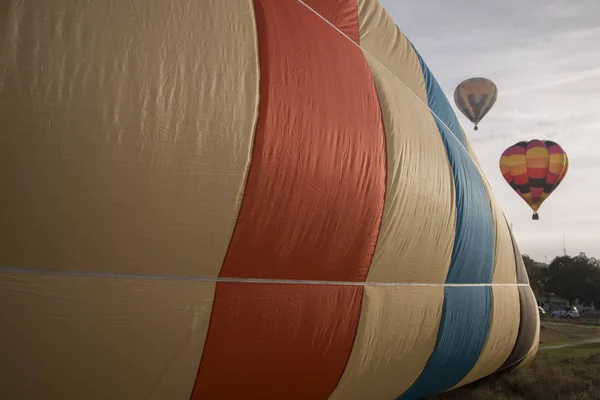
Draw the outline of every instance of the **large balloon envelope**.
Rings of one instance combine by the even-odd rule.
[[[521,141],[511,146],[504,151],[500,158],[499,164],[501,172],[505,180],[513,189],[531,208],[534,212],[532,218],[535,220],[539,219],[538,210],[544,201],[550,196],[563,180],[568,170],[568,159],[567,155],[560,145],[552,141],[535,139],[530,141]]]
[[[454,94],[455,103],[458,108],[470,121],[474,123],[474,130],[478,130],[478,124],[490,110],[496,102],[498,91],[494,82],[486,78],[480,77],[474,77],[461,82],[456,88]]]
[[[0,11],[0,274],[1,398],[13,400],[196,399],[420,399],[526,363],[536,354],[540,319],[520,253],[447,98],[425,62],[376,0],[185,0],[171,1],[51,0],[37,1],[5,0]]]

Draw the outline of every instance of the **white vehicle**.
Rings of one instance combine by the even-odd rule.
[[[576,307],[572,307],[568,306],[562,308],[558,310],[553,311],[552,310],[551,317],[568,318],[566,319],[575,318],[580,318],[579,312],[578,311]]]

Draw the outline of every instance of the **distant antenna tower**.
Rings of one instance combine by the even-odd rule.
[[[567,255],[566,248],[566,241],[565,234],[563,231],[563,252],[565,257]]]

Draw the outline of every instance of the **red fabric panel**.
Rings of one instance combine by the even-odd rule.
[[[378,98],[369,69],[361,50],[296,0],[255,0],[261,74],[261,98],[253,155],[239,217],[220,277],[342,281],[365,281],[374,251],[382,216],[386,180],[385,137]],[[323,285],[236,283],[219,282],[217,286],[211,321],[192,399],[256,398],[261,399],[326,399],[336,387],[349,357],[357,328],[362,300],[362,287]],[[358,41],[358,15],[356,0],[310,1],[311,6],[352,38]]]
[[[304,0],[305,3],[328,21],[334,25],[353,41],[359,44],[360,42],[360,35],[358,19],[359,17],[357,4],[357,0]],[[264,4],[270,3],[267,1],[263,1]]]
[[[529,167],[528,166],[527,171],[528,178],[546,178],[548,173],[548,168],[542,168],[544,167],[538,168],[533,168]]]
[[[326,399],[332,393],[341,377],[352,347],[358,323],[363,287],[353,286],[227,283],[218,283],[211,325],[192,399],[289,399]]]
[[[261,72],[261,100],[251,167],[237,225],[220,276],[295,279],[365,281],[372,258],[382,215],[386,178],[384,131],[378,99],[370,72],[362,51],[297,1],[259,0],[255,2]],[[340,0],[320,1],[316,8],[320,13],[337,15]],[[341,15],[352,17],[352,21],[338,21],[340,26],[358,28],[357,13],[345,12]],[[346,4],[356,8],[356,1],[345,0]]]
[[[517,185],[523,185],[528,183],[529,182],[529,178],[527,174],[519,174],[521,175],[512,176],[512,177],[514,181]]]

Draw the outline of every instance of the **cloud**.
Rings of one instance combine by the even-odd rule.
[[[517,95],[543,89],[553,88],[559,86],[582,81],[592,78],[600,77],[600,68],[594,68],[589,70],[585,70],[580,72],[574,72],[567,75],[562,75],[562,77],[556,77],[553,79],[535,83],[531,85],[518,87],[511,90],[504,91],[502,95],[506,96]]]
[[[600,185],[597,177],[600,172],[600,48],[600,0],[505,0],[501,2],[483,2],[472,0],[430,0],[423,2],[408,0],[379,0],[400,28],[410,39],[426,61],[450,100],[457,83],[471,76],[485,76],[495,81],[499,89],[499,96],[495,106],[482,122],[477,132],[472,131],[472,124],[456,110],[495,194],[509,220],[514,223],[514,231],[522,251],[540,259],[562,254],[563,231],[567,238],[569,251],[574,254],[584,251],[593,256],[600,256]],[[531,210],[506,184],[498,170],[498,159],[504,149],[520,140],[529,140],[535,138],[555,140],[566,149],[572,164],[564,182],[542,207],[540,221],[531,221]]]

